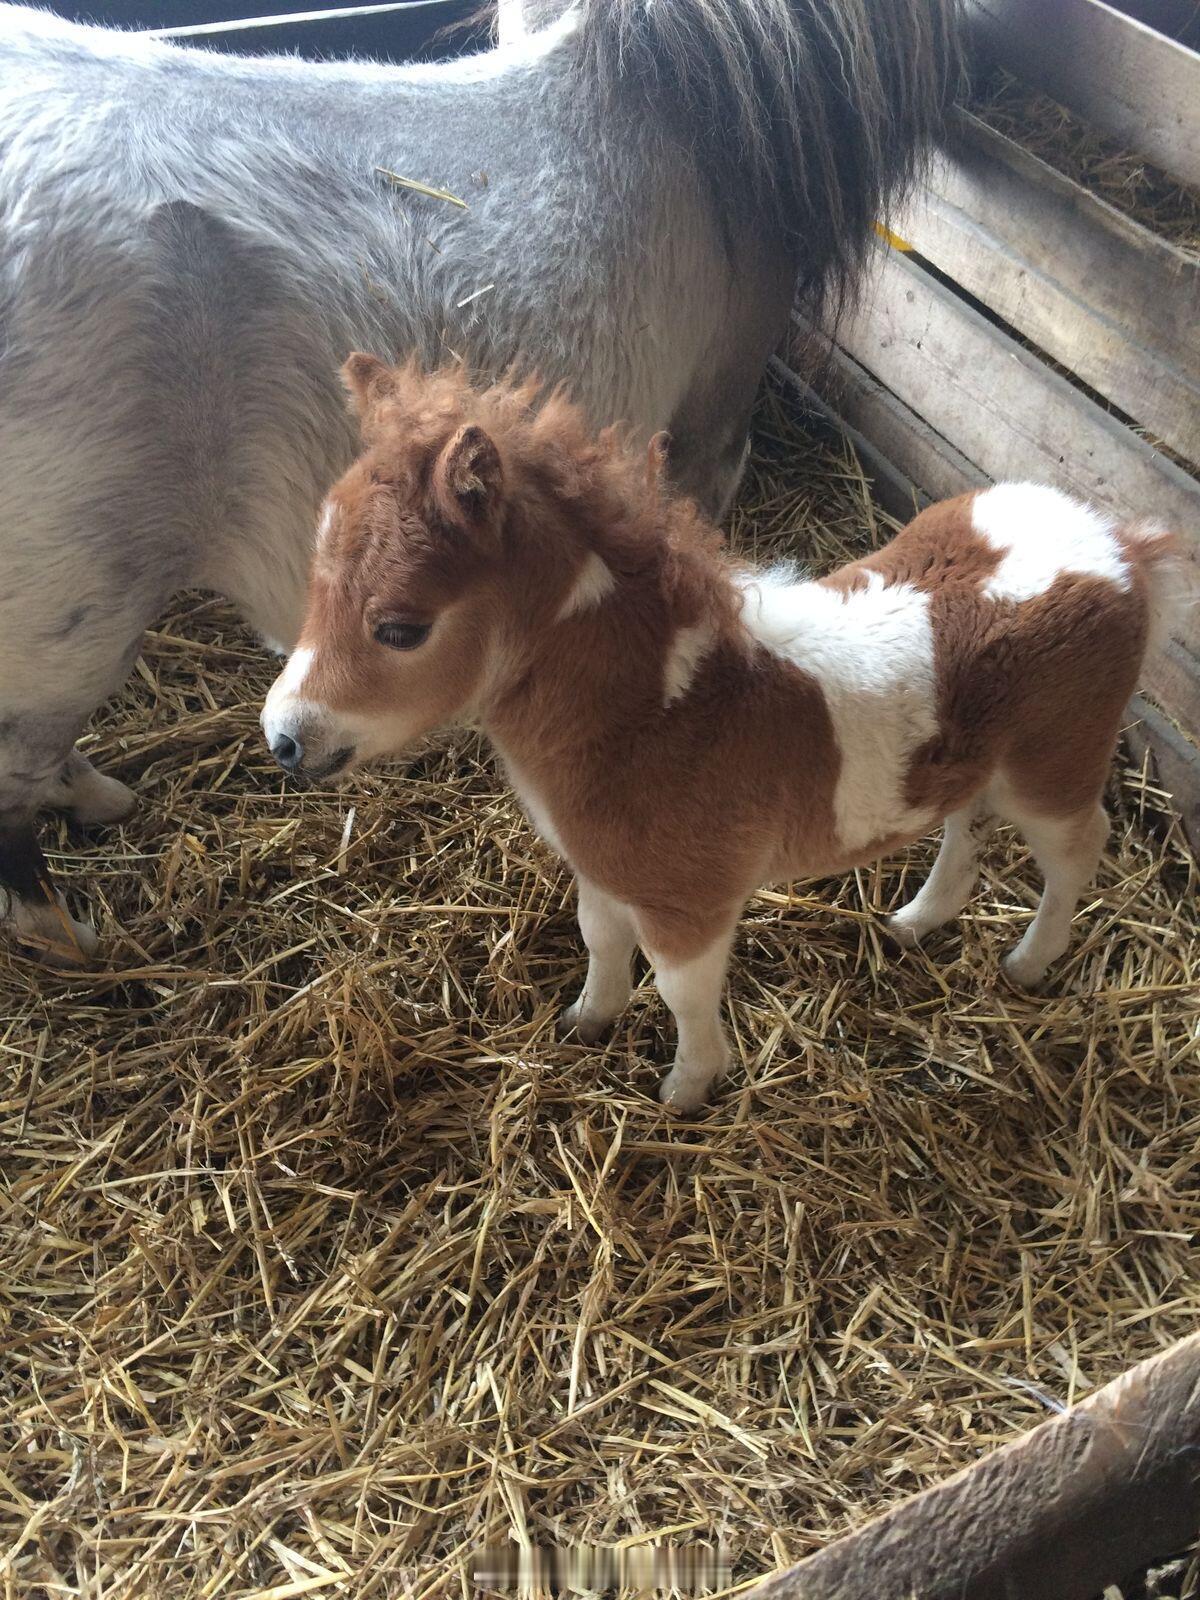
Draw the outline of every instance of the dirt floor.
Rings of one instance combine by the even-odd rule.
[[[749,907],[735,951],[730,1012],[738,1064],[708,1112],[679,1122],[652,1098],[670,1049],[661,1007],[644,986],[606,1051],[556,1042],[555,1016],[583,973],[567,874],[528,830],[477,740],[461,735],[342,791],[289,793],[261,749],[256,716],[274,667],[220,604],[191,599],[152,634],[130,687],[97,721],[86,747],[141,796],[129,824],[90,838],[47,823],[55,871],[90,900],[106,939],[97,971],[62,979],[0,952],[0,1540],[4,1599],[221,1600],[465,1595],[471,1553],[515,1539],[545,1546],[725,1541],[734,1586],[790,1561],[967,1462],[1197,1325],[1200,1205],[1200,955],[1196,865],[1152,780],[1123,760],[1113,781],[1114,843],[1050,993],[1034,999],[1006,988],[997,961],[1028,919],[1038,883],[1023,850],[1001,838],[964,922],[904,959],[885,952],[879,916],[912,892],[931,859],[932,844],[847,878],[763,894]],[[733,539],[752,554],[799,551],[821,569],[887,536],[854,464],[769,394]]]

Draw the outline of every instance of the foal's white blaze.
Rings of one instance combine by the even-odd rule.
[[[1131,579],[1111,520],[1055,489],[1031,484],[1000,484],[975,496],[971,513],[975,530],[1003,556],[997,571],[985,581],[982,591],[988,598],[1021,602],[1041,595],[1064,573],[1102,578],[1126,590]]]
[[[310,647],[301,647],[293,651],[271,690],[273,696],[277,691],[281,696],[298,697],[314,660],[314,650]]]
[[[928,597],[906,584],[888,586],[873,572],[866,588],[846,595],[814,583],[791,581],[787,573],[743,577],[743,622],[750,634],[767,649],[811,675],[823,690],[841,757],[833,810],[842,846],[852,851],[899,833],[922,833],[934,819],[926,812],[913,810],[905,802],[906,779],[914,753],[937,733],[934,645]]]
[[[269,746],[273,746],[281,733],[293,738],[301,720],[310,720],[320,709],[305,698],[302,692],[314,659],[314,650],[310,647],[301,647],[294,650],[268,692],[260,720]]]
[[[557,620],[561,622],[574,615],[597,606],[613,592],[616,582],[613,572],[598,554],[591,552],[585,560],[559,612]]]
[[[690,687],[699,666],[713,643],[713,631],[711,625],[703,623],[677,629],[670,644],[664,665],[663,703],[668,706],[685,694]]]

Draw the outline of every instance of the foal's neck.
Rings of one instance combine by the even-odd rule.
[[[483,723],[500,751],[526,768],[568,761],[587,764],[628,758],[665,728],[680,695],[680,672],[740,634],[737,593],[730,565],[709,544],[673,543],[665,536],[651,547],[640,564],[604,562],[610,581],[596,580],[596,566],[581,602],[543,623],[528,642],[520,665],[493,700]]]

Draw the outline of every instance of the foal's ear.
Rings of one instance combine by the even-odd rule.
[[[480,532],[489,524],[498,507],[503,481],[503,469],[498,449],[489,435],[477,425],[467,424],[458,430],[442,450],[433,469],[432,484],[441,509],[450,520],[466,530]]]
[[[392,370],[382,361],[372,355],[360,352],[353,352],[340,369],[342,380],[350,396],[352,408],[362,421],[374,404],[394,387]]]

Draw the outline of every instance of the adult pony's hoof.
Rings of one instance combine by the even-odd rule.
[[[71,969],[86,965],[96,955],[100,939],[90,924],[71,917],[60,893],[53,902],[35,902],[13,896],[3,923],[19,943],[27,948],[45,965],[61,969]]]
[[[55,781],[39,796],[40,804],[68,811],[79,824],[90,825],[114,823],[127,817],[136,806],[136,795],[128,786],[99,772],[88,759],[76,751],[72,750]]]

